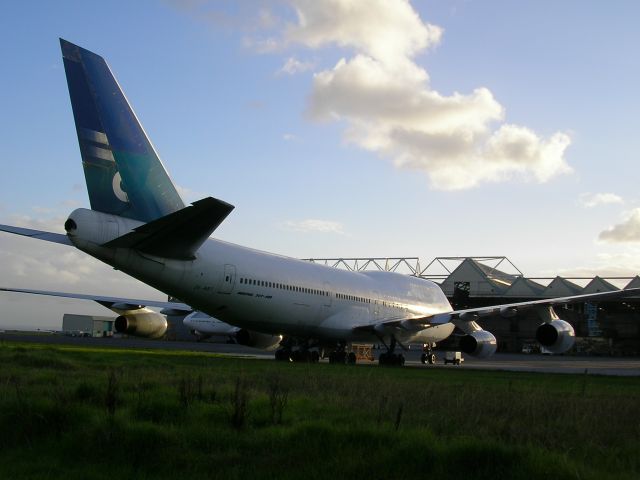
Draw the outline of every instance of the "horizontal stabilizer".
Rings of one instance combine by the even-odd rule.
[[[71,246],[72,244],[68,237],[63,234],[54,233],[24,228],[5,225],[0,225],[0,231],[2,231],[15,234],[29,237],[37,239]]]
[[[129,248],[160,257],[180,259],[192,259],[201,245],[222,222],[234,208],[232,205],[211,197],[194,202],[192,205],[138,227],[132,231],[105,244],[104,246],[114,248]]]

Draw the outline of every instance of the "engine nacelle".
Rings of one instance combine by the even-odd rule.
[[[125,313],[117,317],[114,325],[116,332],[140,337],[153,338],[158,338],[163,336],[167,330],[167,321],[165,316],[144,308],[139,312]]]
[[[278,347],[283,338],[282,335],[273,335],[260,333],[244,329],[240,329],[235,335],[235,339],[238,344],[255,348],[267,350],[273,350]]]
[[[575,332],[572,326],[567,322],[561,319],[557,319],[550,322],[541,324],[536,331],[536,339],[542,346],[552,353],[556,354],[568,351],[575,344]]]
[[[487,357],[495,353],[497,346],[497,342],[495,336],[486,330],[479,330],[463,336],[460,341],[460,349],[465,353],[481,358]]]

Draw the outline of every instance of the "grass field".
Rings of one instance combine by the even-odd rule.
[[[441,369],[291,364],[181,352],[117,350],[42,346],[0,342],[0,479],[39,478],[94,479],[305,478],[431,478],[516,479],[521,478],[640,479],[640,380],[628,378]]]

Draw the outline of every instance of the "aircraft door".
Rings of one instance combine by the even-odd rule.
[[[228,264],[224,264],[224,272],[221,285],[219,292],[228,294],[232,292],[235,284],[236,274],[236,269],[234,265]]]
[[[324,290],[324,291],[328,293],[328,296],[325,296],[323,306],[326,307],[331,307],[332,303],[332,297],[333,293],[330,285],[328,282],[324,282],[323,286]]]
[[[380,308],[378,299],[379,297],[379,292],[375,291],[373,293],[372,308],[373,317],[377,320],[379,319],[381,315],[380,312]]]

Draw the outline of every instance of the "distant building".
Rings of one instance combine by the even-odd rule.
[[[113,335],[113,329],[115,318],[102,316],[84,315],[71,314],[65,313],[63,319],[62,329],[63,333],[71,335],[98,337],[108,337]]]

